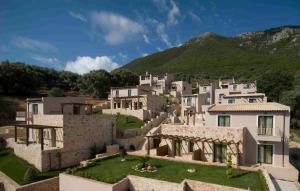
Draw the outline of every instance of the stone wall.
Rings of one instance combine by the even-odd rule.
[[[64,115],[58,114],[60,115],[50,115],[36,114],[38,115],[33,115],[33,124],[40,125],[54,126],[63,127],[63,119]]]
[[[135,149],[136,150],[137,150],[141,149],[143,145],[146,141],[146,138],[143,136],[135,136],[137,137],[128,138],[122,139],[124,138],[116,138],[114,141],[118,144],[122,146],[127,150],[130,150],[130,146],[133,145]]]
[[[118,113],[122,115],[128,115],[136,117],[142,120],[149,119],[150,119],[150,111],[142,109],[136,110],[126,109],[122,108],[119,108],[115,109],[102,109],[102,113],[104,114],[113,115],[119,114]]]
[[[242,189],[230,187],[219,185],[207,183],[198,181],[190,180],[185,180],[183,186],[184,187],[183,189],[184,191],[197,190],[216,191],[243,191],[246,189]]]
[[[16,188],[20,185],[18,184],[13,180],[5,174],[0,171],[0,191],[16,191]]]
[[[33,183],[18,187],[16,190],[17,191],[59,191],[59,178],[57,177],[53,177],[55,178],[52,178]]]
[[[173,183],[165,181],[158,180],[147,178],[136,176],[130,175],[128,176],[129,180],[129,186],[130,190],[137,191],[179,191],[183,190],[181,185],[176,183]]]
[[[19,157],[25,160],[36,167],[37,169],[42,170],[42,163],[41,146],[38,144],[29,144],[27,147],[26,144],[19,144],[15,143],[13,138],[9,138],[11,139],[7,139],[8,145],[10,147],[14,149],[14,153]]]

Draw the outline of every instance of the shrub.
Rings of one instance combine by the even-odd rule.
[[[6,140],[2,137],[0,137],[0,150],[4,149],[5,147],[6,149],[7,144]]]
[[[26,181],[30,182],[36,180],[36,179],[38,176],[39,172],[34,168],[30,167],[30,169],[29,167],[24,175],[24,181]]]
[[[135,150],[135,146],[131,144],[129,147],[129,149],[134,151]]]
[[[123,147],[121,150],[120,155],[122,159],[124,159],[127,153],[126,154],[126,149]]]
[[[227,167],[226,172],[227,178],[232,178],[233,174],[232,161],[232,156],[230,152],[228,155],[226,169]]]
[[[48,93],[49,97],[63,97],[64,95],[64,91],[62,89],[55,87],[51,89]]]
[[[97,147],[95,143],[90,149],[90,154],[89,158],[91,159],[94,158],[97,153]]]

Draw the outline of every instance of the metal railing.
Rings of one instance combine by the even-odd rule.
[[[267,136],[273,136],[273,128],[259,128],[258,127],[257,132],[258,135]]]

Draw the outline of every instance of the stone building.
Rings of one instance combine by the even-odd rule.
[[[156,116],[160,112],[164,110],[166,104],[166,100],[163,96],[159,95],[152,95],[152,91],[149,87],[139,86],[133,86],[131,87],[115,87],[111,88],[110,94],[109,96],[109,100],[111,104],[110,109],[103,109],[102,112],[106,114],[116,114],[118,113],[124,115],[129,115],[134,116],[142,120],[148,120]]]
[[[90,157],[90,149],[95,146],[96,148],[100,149],[107,145],[112,144],[115,134],[115,122],[113,117],[97,115],[93,115],[91,112],[91,105],[80,102],[71,102],[75,100],[80,100],[83,98],[41,98],[42,102],[36,100],[28,99],[28,113],[32,112],[31,117],[28,119],[26,124],[21,124],[15,125],[15,141],[9,146],[12,146],[16,155],[26,160],[40,170],[43,171],[71,166],[76,164]],[[17,133],[18,128],[26,128],[26,136],[25,140],[19,139]]]

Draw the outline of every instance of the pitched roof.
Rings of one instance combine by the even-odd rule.
[[[237,104],[225,104],[215,105],[211,106],[208,110],[210,112],[245,112],[264,111],[271,111],[276,112],[285,111],[289,111],[290,109],[290,107],[288,106],[273,102],[268,102],[270,103],[255,103]]]

